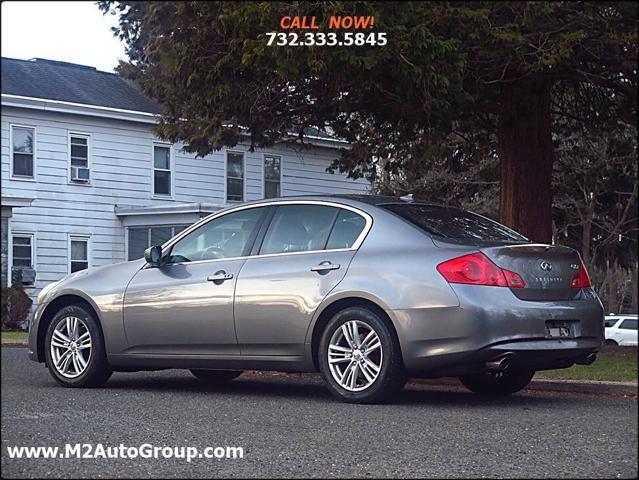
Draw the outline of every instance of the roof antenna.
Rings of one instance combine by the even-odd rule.
[[[414,201],[414,197],[412,193],[411,193],[400,197],[401,200],[408,203],[413,203]]]

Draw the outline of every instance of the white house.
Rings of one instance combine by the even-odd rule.
[[[149,245],[160,244],[201,217],[233,203],[269,197],[319,193],[365,193],[371,185],[364,180],[355,181],[343,175],[326,173],[326,169],[346,144],[318,132],[307,137],[311,145],[287,144],[251,153],[246,144],[199,158],[181,151],[181,145],[162,142],[150,132],[160,108],[155,103],[142,95],[134,85],[115,74],[98,71],[91,67],[40,59],[27,61],[2,58],[1,136],[2,154],[2,284],[11,283],[11,267],[34,267],[36,274],[35,284],[26,290],[35,302],[40,289],[48,283],[80,269],[138,258]]]

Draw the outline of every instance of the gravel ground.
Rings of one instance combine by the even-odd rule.
[[[461,389],[452,387],[410,386],[390,405],[360,406],[337,403],[317,378],[290,375],[244,376],[221,388],[205,387],[187,372],[173,370],[149,373],[114,374],[105,388],[88,390],[61,389],[50,377],[44,366],[28,361],[25,349],[2,348],[2,477],[25,477],[431,477],[637,477],[637,399],[629,398],[528,392],[501,399],[483,399]],[[9,459],[7,446],[62,446],[66,443],[138,446],[147,443],[157,446],[238,446],[244,449],[243,459],[195,459],[189,463],[182,459]]]

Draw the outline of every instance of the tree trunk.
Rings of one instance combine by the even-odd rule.
[[[590,251],[591,247],[592,225],[594,217],[595,205],[594,197],[589,194],[588,197],[588,203],[585,214],[586,216],[582,222],[582,230],[581,249],[582,259],[586,266],[590,267]]]
[[[617,309],[618,298],[617,293],[617,281],[618,273],[617,262],[613,261],[608,287],[609,296],[607,304],[605,306],[608,312],[613,313],[619,313]]]
[[[501,104],[498,125],[498,136],[500,153],[501,181],[500,217],[502,222],[536,242],[550,243],[552,239],[552,176],[554,153],[551,135],[550,95],[551,83],[546,80],[530,78],[507,84],[502,87]]]

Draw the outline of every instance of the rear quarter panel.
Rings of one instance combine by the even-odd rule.
[[[322,311],[337,300],[350,297],[364,298],[375,303],[385,310],[393,322],[401,342],[405,331],[411,329],[407,323],[412,321],[409,316],[402,315],[402,311],[414,309],[444,309],[458,306],[459,302],[453,290],[436,269],[437,265],[443,261],[468,251],[466,246],[453,251],[436,247],[429,236],[396,216],[379,209],[370,212],[374,217],[374,222],[370,232],[351,262],[343,280],[324,300],[318,309],[307,334],[307,343],[311,342],[313,328]]]

